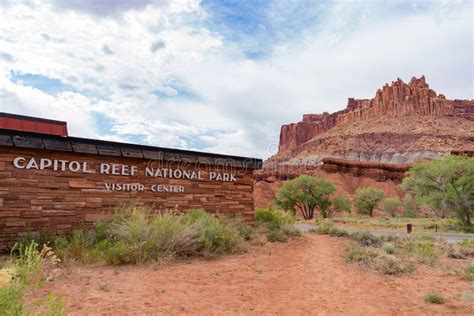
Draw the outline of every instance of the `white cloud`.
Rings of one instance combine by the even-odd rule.
[[[370,98],[383,83],[400,77],[405,80],[424,74],[434,89],[450,98],[473,98],[472,5],[445,3],[432,5],[422,11],[415,7],[412,12],[400,12],[390,15],[375,4],[340,2],[326,8],[318,24],[307,28],[293,40],[280,41],[269,49],[268,55],[256,60],[247,59],[237,43],[231,43],[204,22],[211,16],[195,0],[152,3],[148,1],[141,1],[135,5],[120,0],[114,8],[100,7],[96,10],[108,10],[104,17],[98,16],[90,1],[71,3],[58,9],[54,4],[33,6],[12,4],[4,7],[0,13],[0,53],[11,58],[0,58],[0,110],[29,115],[35,115],[68,121],[71,135],[127,141],[132,134],[153,145],[205,150],[224,153],[266,157],[275,150],[281,124],[299,120],[302,114],[338,110],[344,107],[347,97]],[[73,89],[52,95],[10,80],[11,72],[37,74],[59,80]],[[277,13],[286,8],[276,5],[268,14],[274,21],[284,19]],[[105,131],[96,117],[106,117],[112,127]]]

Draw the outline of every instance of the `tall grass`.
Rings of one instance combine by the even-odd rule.
[[[131,205],[120,209],[113,215],[96,225],[95,231],[86,235],[85,231],[76,231],[67,239],[63,238],[56,241],[57,253],[64,258],[74,259],[87,262],[103,260],[110,264],[134,264],[167,258],[220,255],[218,254],[242,252],[245,248],[245,241],[239,232],[238,227],[220,219],[202,210],[192,210],[184,214],[177,214],[170,211],[155,213],[144,207],[135,207]]]
[[[42,271],[46,266],[49,270],[53,266],[57,264],[56,258],[49,247],[44,246],[40,252],[38,243],[32,241],[28,243],[18,243],[12,249],[10,260],[7,265],[9,271],[12,271],[12,279],[9,285],[4,287],[0,287],[0,315],[22,315],[27,314],[62,315],[65,311],[66,304],[64,300],[53,293],[48,294],[48,296],[35,302],[22,302],[23,290],[37,281],[39,283],[49,280],[51,271]]]

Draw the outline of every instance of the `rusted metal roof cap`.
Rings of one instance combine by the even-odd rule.
[[[67,126],[67,122],[40,118],[13,114],[8,113],[0,112],[0,129],[14,130],[17,131],[31,132],[45,134],[61,136],[65,137],[68,136]]]

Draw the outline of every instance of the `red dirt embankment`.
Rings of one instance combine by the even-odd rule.
[[[302,238],[287,244],[274,244],[253,248],[246,254],[230,256],[208,261],[195,261],[173,265],[154,270],[150,268],[130,266],[116,268],[112,267],[80,267],[74,269],[66,276],[49,284],[39,291],[44,292],[53,290],[66,297],[68,304],[68,314],[77,315],[107,314],[111,315],[132,314],[163,314],[232,315],[265,314],[293,315],[314,314],[330,315],[339,314],[364,315],[437,314],[444,315],[451,314],[467,315],[473,312],[473,302],[463,302],[459,296],[471,285],[458,277],[443,275],[443,271],[422,267],[410,276],[386,277],[346,264],[342,258],[343,240],[325,236],[307,235]],[[425,303],[422,296],[428,292],[438,292],[448,300],[443,306]]]

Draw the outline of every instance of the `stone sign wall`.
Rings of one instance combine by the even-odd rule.
[[[40,139],[42,146],[30,140],[28,148],[17,146],[25,142],[25,137],[11,136],[12,143],[2,142],[0,134],[0,249],[4,249],[30,232],[40,232],[46,230],[56,233],[65,233],[76,227],[89,226],[124,203],[134,201],[138,204],[145,204],[156,210],[175,209],[182,211],[195,208],[201,208],[213,213],[238,214],[244,221],[252,221],[254,212],[253,199],[253,170],[262,163],[256,160],[235,159],[231,157],[199,156],[192,153],[168,153],[164,151],[154,151],[154,155],[145,152],[150,149],[127,148],[138,156],[141,152],[141,158],[123,157],[127,150],[114,143],[106,152],[100,152],[100,144],[82,144],[96,147],[97,153],[83,153],[73,150],[78,142],[59,138],[55,140],[69,143],[72,150],[47,150],[46,139]],[[119,147],[120,155],[112,156],[110,150]]]

